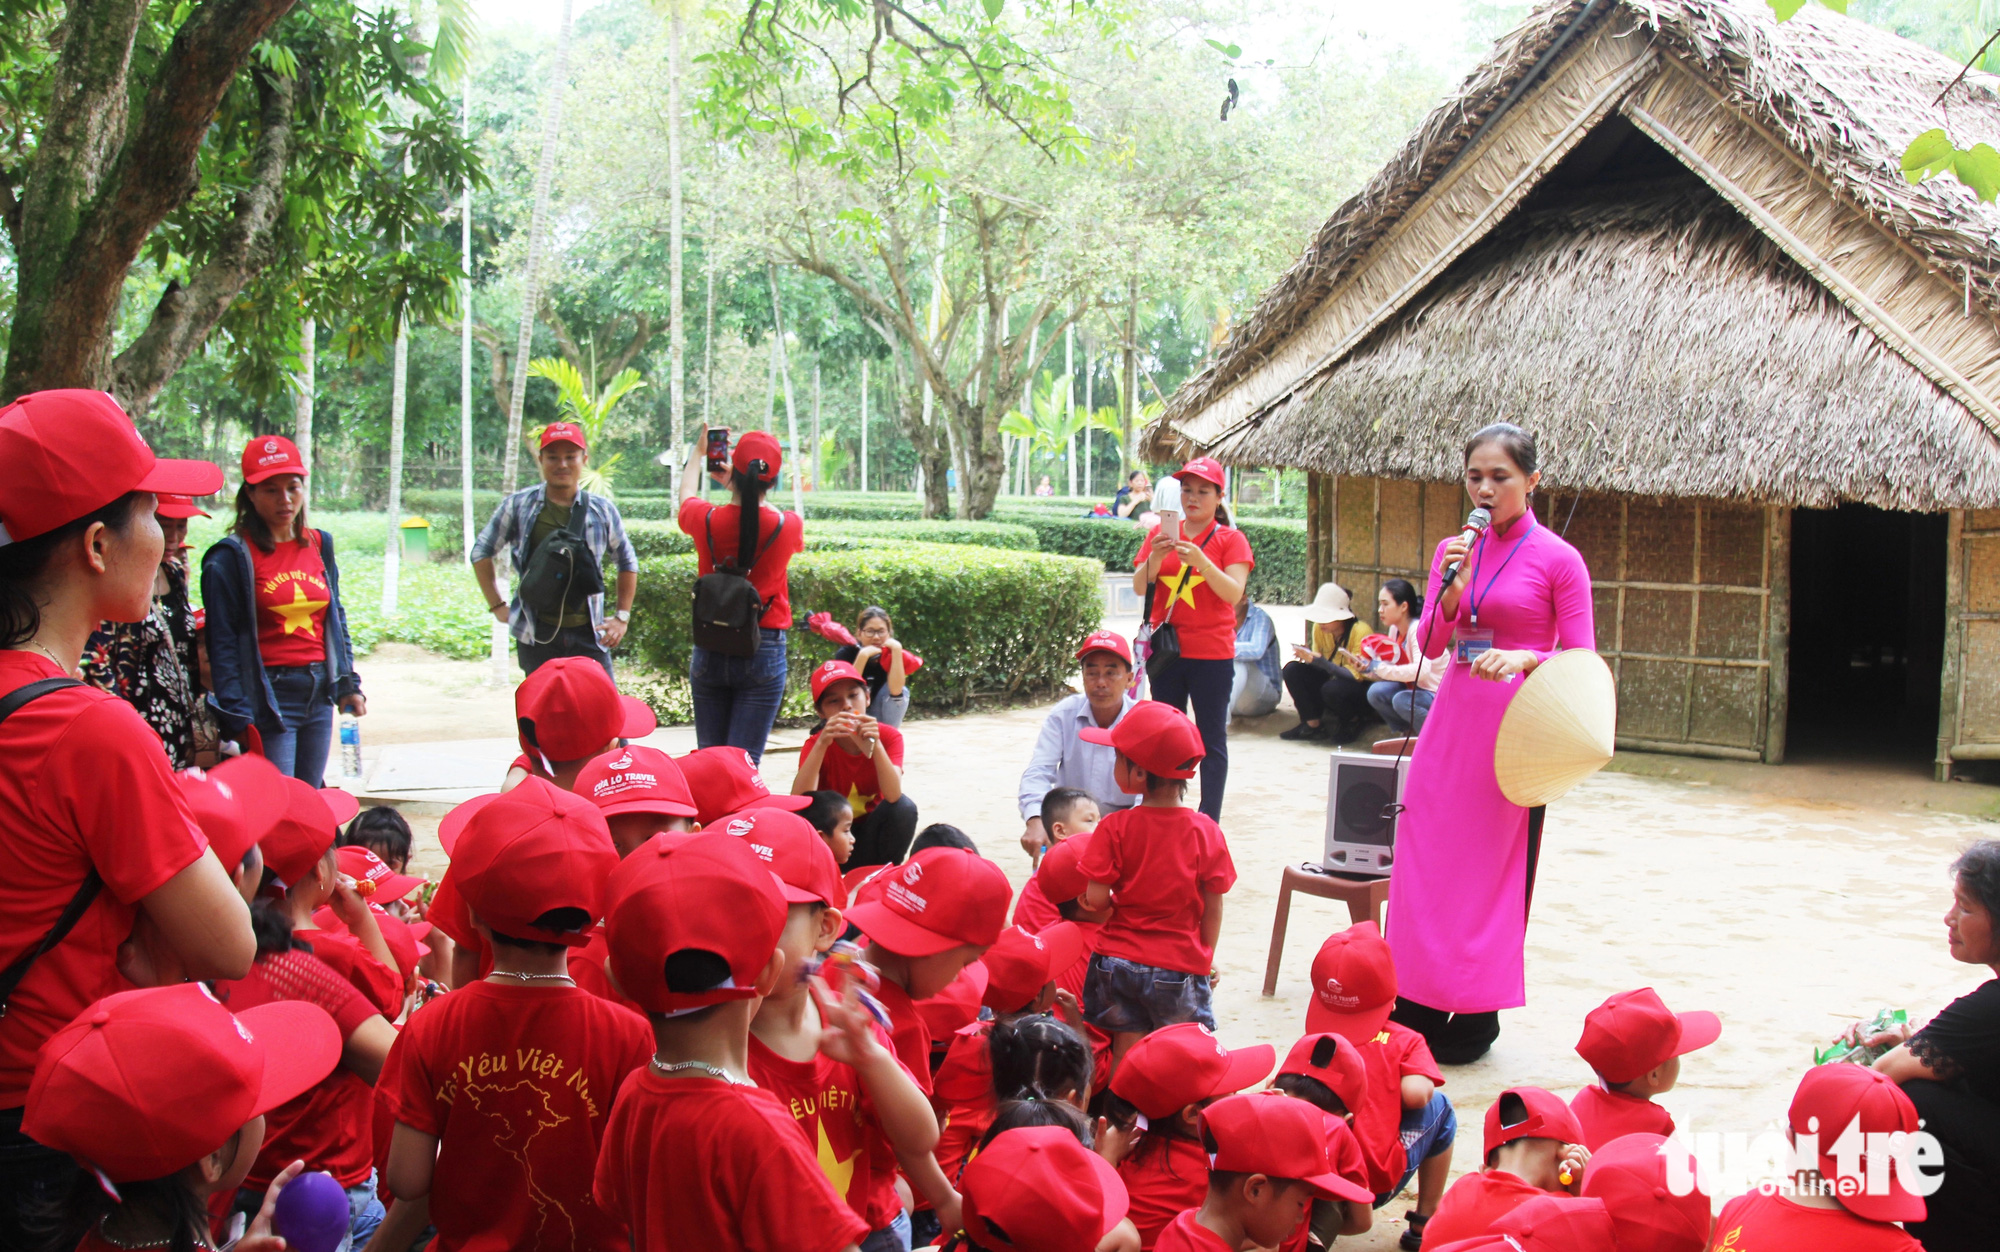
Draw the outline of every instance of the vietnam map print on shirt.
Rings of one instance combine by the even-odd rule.
[[[571,1120],[558,1106],[573,1107],[580,1098],[586,1119],[596,1120],[601,1114],[584,1067],[537,1046],[496,1052],[481,1051],[458,1061],[451,1076],[439,1085],[438,1100],[451,1105],[458,1116],[474,1113],[489,1126],[493,1148],[516,1161],[540,1220],[534,1242],[542,1246],[581,1246],[580,1233],[575,1216],[536,1180],[530,1146],[536,1138]]]

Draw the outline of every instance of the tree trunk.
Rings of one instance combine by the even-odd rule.
[[[460,430],[462,509],[461,551],[468,558],[475,537],[472,363],[473,356],[472,312],[473,290],[472,265],[471,190],[469,183],[461,192],[460,204],[461,230],[461,415]],[[461,136],[470,140],[470,75],[463,84]]]
[[[776,275],[775,263],[767,262],[767,273],[773,306],[776,361],[782,387],[787,420],[787,434],[792,456],[791,478],[794,509],[803,519],[805,508],[800,477],[800,445],[794,396],[789,370],[788,354],[784,340],[785,334]]]
[[[401,552],[400,537],[408,372],[408,323],[406,314],[399,311],[393,350],[392,384],[387,499],[386,507],[388,526],[383,573],[382,610],[386,618],[397,614]]]
[[[684,20],[681,0],[669,0],[669,65],[668,174],[670,186],[670,294],[669,402],[670,412],[669,447],[676,450],[683,446],[685,345],[684,304],[684,213],[681,159],[681,103]]]
[[[1139,406],[1137,340],[1138,280],[1136,273],[1128,281],[1128,304],[1125,324],[1122,364],[1122,397],[1120,457],[1121,481],[1130,474],[1134,461],[1134,434]]]
[[[528,253],[522,281],[522,297],[509,405],[506,442],[503,452],[503,493],[510,494],[518,488],[522,445],[524,403],[535,317],[539,299],[538,280],[566,83],[572,24],[572,0],[564,0],[555,63],[551,77],[529,229]]]
[[[18,269],[6,373],[0,380],[0,400],[51,387],[107,387],[114,375],[110,346],[126,277],[145,240],[198,186],[197,157],[224,94],[256,46],[296,0],[212,0],[194,7],[158,60],[133,120],[129,103],[142,92],[131,80],[134,44],[147,6],[142,0],[104,0],[68,6],[62,45],[45,87],[50,105],[23,173],[23,194],[6,217]],[[145,358],[156,366],[139,373],[142,408],[173,370],[160,373],[157,364],[176,361],[155,337]],[[241,193],[231,237],[257,224],[254,207],[245,221],[244,195],[256,202],[262,179]],[[290,83],[258,75],[259,91],[267,107],[273,91],[290,100]],[[246,282],[262,253],[250,248],[237,263]],[[273,136],[261,137],[255,162],[262,171]],[[246,243],[268,245],[268,234],[249,229]],[[200,342],[198,336],[180,352],[180,360]],[[289,108],[284,140],[289,145]]]
[[[296,378],[297,390],[294,403],[295,430],[294,442],[309,473],[302,487],[309,492],[314,456],[314,408],[316,385],[316,321],[308,316],[301,325],[301,368]]]

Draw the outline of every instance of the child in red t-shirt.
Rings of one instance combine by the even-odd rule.
[[[1198,1134],[1209,1164],[1206,1193],[1199,1207],[1181,1211],[1161,1233],[1154,1247],[1162,1252],[1236,1252],[1240,1248],[1302,1245],[1308,1216],[1317,1202],[1367,1203],[1369,1192],[1343,1175],[1327,1150],[1336,1119],[1304,1102],[1269,1092],[1230,1096],[1202,1110]]]
[[[612,1252],[627,1247],[624,1229],[598,1209],[592,1198],[595,1161],[616,1091],[651,1054],[651,1033],[641,1016],[580,989],[567,974],[567,954],[590,932],[602,910],[603,884],[618,858],[603,818],[593,804],[536,778],[482,805],[463,828],[453,850],[453,874],[496,965],[488,977],[442,997],[415,1013],[393,1051],[383,1079],[395,1125],[386,1174],[399,1207],[426,1200],[440,1251],[525,1249]]]
[[[266,1004],[233,1016],[198,984],[177,985],[120,992],[91,1005],[43,1044],[26,1097],[20,1130],[41,1145],[70,1155],[100,1181],[52,1198],[63,1208],[48,1246],[102,1252],[116,1248],[211,1247],[209,1223],[198,1218],[213,1196],[227,1197],[241,1184],[261,1146],[265,1114],[321,1081],[340,1062],[340,1031],[324,1011],[304,1003]],[[295,1161],[275,1177],[261,1197],[245,1236],[233,1246],[246,1252],[270,1252],[282,1245],[270,1233],[277,1196],[304,1168]]]
[[[1832,1062],[1807,1070],[1788,1109],[1788,1138],[1816,1134],[1817,1158],[1802,1162],[1787,1186],[1761,1188],[1725,1203],[1714,1227],[1713,1250],[1728,1252],[1919,1252],[1920,1242],[1895,1223],[1924,1221],[1927,1211],[1924,1199],[1908,1190],[1900,1166],[1873,1169],[1856,1146],[1879,1136],[1914,1133],[1920,1126],[1916,1109],[1906,1094],[1884,1074],[1859,1065]]]
[[[830,790],[847,797],[852,811],[853,865],[884,864],[899,860],[916,832],[917,806],[904,795],[902,781],[904,739],[901,731],[868,715],[869,691],[860,673],[846,661],[826,661],[810,677],[814,707],[823,724],[805,742],[790,792],[800,798],[819,790]]]
[[[845,927],[841,906],[846,897],[831,851],[805,818],[788,812],[760,808],[721,819],[714,828],[742,839],[767,861],[783,885],[789,912],[778,946],[786,965],[774,991],[761,1002],[750,1028],[750,1077],[788,1108],[833,1186],[875,1234],[907,1239],[907,1219],[894,1182],[899,1162],[913,1179],[928,1179],[933,1187],[932,1203],[956,1220],[957,1198],[931,1153],[939,1137],[939,1124],[921,1088],[895,1055],[887,1035],[871,1023],[866,1045],[856,1050],[846,1034],[829,1032],[804,973],[813,957],[830,951]]]
[[[1148,1032],[1187,1021],[1215,1027],[1210,999],[1213,950],[1222,925],[1222,896],[1234,885],[1236,874],[1222,831],[1209,817],[1184,806],[1185,789],[1205,751],[1194,725],[1184,714],[1157,702],[1140,701],[1109,731],[1088,727],[1078,733],[1087,741],[1108,744],[1117,749],[1116,778],[1122,790],[1145,797],[1139,805],[1104,818],[1092,833],[1078,866],[1090,884],[1082,899],[1087,910],[1113,909],[1097,937],[1083,999],[1085,1019],[1111,1035],[1114,1061]]]
[[[1200,1112],[1215,1100],[1254,1085],[1268,1075],[1276,1059],[1275,1049],[1266,1043],[1233,1050],[1224,1048],[1208,1029],[1194,1022],[1167,1026],[1146,1036],[1131,1048],[1115,1070],[1103,1105],[1106,1116],[1118,1122],[1135,1110],[1144,1131],[1136,1147],[1117,1164],[1130,1196],[1130,1217],[1140,1233],[1142,1248],[1149,1249],[1175,1215],[1202,1202],[1209,1166],[1198,1132]]]
[[[974,1252],[1003,1252],[1032,1249],[1038,1252],[1081,1252],[1130,1246],[1126,1188],[1112,1166],[1080,1142],[1073,1125],[1045,1124],[1007,1130],[994,1136],[964,1170],[964,1247]]]
[[[1425,1245],[1434,1246],[1486,1234],[1493,1222],[1528,1199],[1544,1194],[1579,1195],[1590,1153],[1581,1143],[1582,1131],[1560,1097],[1535,1086],[1505,1090],[1487,1112],[1484,1130],[1484,1170],[1462,1176],[1445,1194],[1437,1210],[1422,1230]]]
[[[1374,922],[1368,920],[1328,937],[1316,954],[1311,969],[1312,998],[1308,1002],[1304,1025],[1309,1033],[1334,1032],[1354,1045],[1366,1068],[1368,1088],[1360,1103],[1349,1105],[1378,1208],[1388,1203],[1415,1178],[1418,1185],[1417,1206],[1404,1215],[1408,1226],[1400,1246],[1411,1252],[1420,1245],[1428,1219],[1437,1209],[1448,1178],[1458,1124],[1450,1099],[1436,1089],[1445,1081],[1422,1035],[1388,1019],[1396,1001],[1397,983],[1393,953]]]
[[[825,788],[809,793],[810,805],[800,813],[816,830],[829,847],[837,865],[845,866],[852,855],[854,844],[852,829],[855,815],[852,805],[844,794]]]
[[[1633,1132],[1672,1136],[1675,1122],[1667,1111],[1652,1102],[1652,1097],[1670,1091],[1678,1082],[1681,1055],[1706,1047],[1720,1036],[1720,1020],[1710,1012],[1672,1013],[1650,987],[1614,995],[1588,1014],[1576,1050],[1597,1074],[1598,1084],[1580,1090],[1569,1105],[1583,1131],[1585,1146],[1594,1151],[1612,1140]]]
[[[624,857],[659,833],[689,831],[698,809],[678,762],[660,750],[636,745],[612,750],[592,759],[579,772],[572,790],[594,803],[605,818],[617,856]],[[581,989],[637,1010],[610,986],[604,967],[608,953],[602,924],[592,930],[587,943],[569,951],[569,973]]]
[[[786,900],[768,867],[745,841],[719,832],[658,836],[624,859],[610,876],[606,919],[613,981],[650,1016],[656,1050],[648,1065],[631,1073],[617,1097],[599,1149],[594,1190],[599,1209],[628,1228],[633,1252],[845,1252],[856,1248],[869,1229],[834,1189],[788,1110],[748,1077],[749,1029],[759,999],[774,991],[787,966],[778,942],[787,922]],[[859,1048],[872,1038],[866,1013],[851,997],[821,1005],[821,1012]]]
[[[1042,861],[1065,841],[1092,832],[1100,820],[1099,807],[1090,795],[1079,788],[1057,787],[1046,793],[1042,801],[1041,820],[1048,842]],[[1044,889],[1038,865],[1022,888],[1015,906],[1013,923],[1032,931],[1038,931],[1064,917],[1059,905]],[[1073,868],[1076,855],[1074,851],[1068,861]],[[1097,927],[1093,925],[1088,933],[1094,935]],[[1074,992],[1080,996],[1080,987]]]
[[[1282,1062],[1270,1088],[1310,1103],[1329,1117],[1328,1154],[1338,1173],[1369,1193],[1367,1200],[1315,1200],[1310,1220],[1281,1245],[1283,1252],[1302,1252],[1310,1234],[1323,1246],[1330,1246],[1336,1236],[1364,1233],[1371,1227],[1373,1190],[1362,1148],[1352,1128],[1354,1110],[1369,1102],[1367,1067],[1354,1045],[1335,1033],[1319,1033],[1301,1037]]]

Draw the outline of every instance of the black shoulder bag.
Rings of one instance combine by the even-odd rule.
[[[548,638],[535,640],[540,646],[552,642],[560,631],[562,618],[605,590],[601,568],[585,537],[584,523],[588,508],[588,495],[580,490],[574,499],[567,524],[547,537],[529,554],[518,591],[522,604],[535,614],[537,621],[551,622]]]
[[[40,940],[0,972],[0,1017],[4,1017],[7,1001],[38,959],[63,941],[97,897],[104,884],[96,869],[92,868],[56,921]],[[0,724],[29,702],[52,692],[83,685],[79,680],[64,676],[37,680],[18,688],[0,700]]]
[[[1157,580],[1148,581],[1142,614],[1143,624],[1136,641],[1143,656],[1145,669],[1149,678],[1155,679],[1179,660],[1181,655],[1177,629],[1171,620],[1178,601],[1177,595],[1170,603],[1165,616],[1158,625],[1151,624],[1151,615]],[[1212,525],[1209,534],[1198,546],[1204,551],[1215,535],[1220,525]]]
[[[740,552],[729,563],[715,557],[711,509],[704,519],[705,538],[713,569],[696,580],[692,608],[692,641],[699,647],[723,655],[746,658],[756,656],[761,641],[760,624],[766,603],[747,575],[782,535],[785,522],[781,512],[778,525],[745,565]]]

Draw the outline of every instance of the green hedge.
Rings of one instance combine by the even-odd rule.
[[[927,707],[961,707],[975,698],[1049,694],[1072,673],[1075,642],[1097,626],[1103,613],[1096,564],[1069,558],[978,547],[914,543],[844,552],[810,551],[793,558],[789,580],[795,621],[802,624],[807,613],[826,610],[845,623],[871,602],[889,609],[899,638],[927,661],[923,672],[911,685],[914,703]],[[690,658],[689,615],[696,561],[690,555],[657,557],[642,562],[629,647],[646,664],[661,672],[685,672]],[[835,646],[803,629],[795,629],[788,645],[792,681],[783,713],[794,717],[807,712],[806,677]]]
[[[1038,548],[1036,532],[1028,526],[983,522],[822,522],[815,520],[807,522],[805,538],[806,551],[849,551],[870,547],[894,547],[906,543],[931,543],[958,546],[980,546],[1019,551],[1034,551]],[[626,530],[640,558],[692,553],[692,543],[675,522],[627,519]]]

